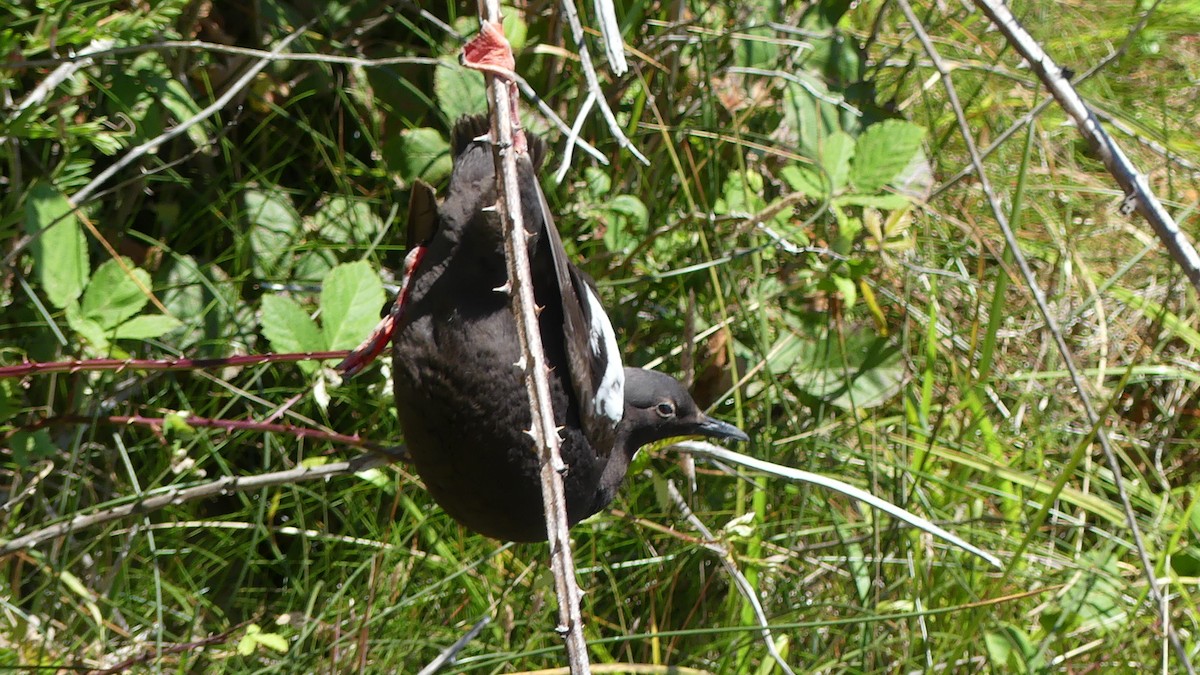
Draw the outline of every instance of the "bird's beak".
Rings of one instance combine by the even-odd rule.
[[[703,420],[698,426],[699,433],[709,437],[721,439],[730,439],[748,443],[750,439],[748,435],[737,427],[726,422],[705,416]]]

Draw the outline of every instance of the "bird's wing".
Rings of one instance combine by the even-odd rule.
[[[535,231],[542,229],[551,253],[564,319],[564,337],[570,380],[580,407],[581,424],[592,446],[600,453],[608,452],[624,409],[624,373],[613,329],[595,290],[586,276],[569,262],[537,175],[546,154],[545,144],[540,137],[531,134],[528,138],[528,155],[518,155],[518,170],[525,228]],[[489,133],[490,121],[485,115],[459,118],[451,132],[451,148],[456,158],[462,156],[475,140]],[[487,180],[495,181],[494,173],[489,170],[481,173]]]
[[[536,188],[546,235],[551,252],[561,298],[564,321],[564,337],[571,379],[580,403],[580,413],[585,432],[595,449],[600,452],[607,452],[611,446],[615,428],[621,419],[624,407],[624,373],[615,333],[590,279],[567,260],[566,252],[541,187]]]
[[[436,230],[438,210],[435,189],[427,183],[419,179],[413,185],[408,210],[408,221],[406,245],[409,252],[416,247],[428,243]]]

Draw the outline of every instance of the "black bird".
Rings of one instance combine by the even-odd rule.
[[[436,502],[457,521],[476,532],[501,540],[538,541],[546,540],[538,457],[530,436],[531,418],[522,372],[516,365],[520,357],[517,330],[507,294],[498,291],[507,279],[501,222],[492,207],[496,201],[494,162],[486,116],[460,119],[452,131],[453,170],[446,199],[439,207],[431,186],[417,184],[410,204],[407,282],[392,315],[395,394],[400,423],[412,462]],[[546,151],[541,139],[530,137],[529,155],[517,155],[524,223],[530,235],[529,254],[541,335],[550,371],[549,383],[566,471],[564,479],[570,525],[607,507],[624,477],[631,459],[640,446],[670,437],[693,435],[749,440],[737,427],[703,415],[680,382],[667,375],[639,368],[623,368],[613,330],[589,278],[568,262],[535,174]]]

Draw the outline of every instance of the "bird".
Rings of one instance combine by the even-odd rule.
[[[405,281],[387,324],[392,333],[392,366],[397,414],[409,459],[437,505],[469,530],[498,540],[529,542],[546,541],[539,458],[529,432],[531,420],[515,320],[505,288],[507,277],[502,226],[496,210],[496,177],[487,116],[467,116],[456,122],[451,133],[452,170],[446,198],[439,204],[432,186],[417,182],[410,201]],[[549,385],[565,473],[563,477],[569,526],[604,509],[613,499],[638,448],[673,437],[701,435],[717,439],[750,440],[738,427],[703,414],[680,381],[662,372],[623,366],[613,329],[591,279],[569,261],[536,175],[546,151],[544,141],[531,135],[527,154],[517,153],[519,183],[540,332],[549,370]],[[352,371],[362,366],[353,356],[342,366]]]

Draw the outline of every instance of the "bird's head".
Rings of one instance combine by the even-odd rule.
[[[620,424],[630,442],[627,449],[631,453],[644,445],[673,437],[702,436],[718,439],[748,441],[749,437],[734,425],[709,417],[701,411],[683,385],[673,377],[659,372],[638,368],[625,368],[624,414]]]

